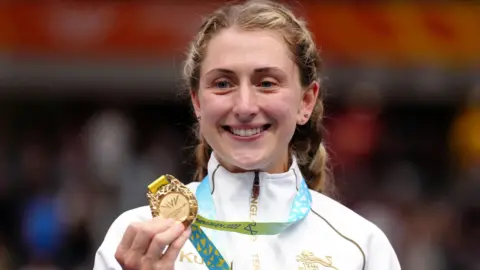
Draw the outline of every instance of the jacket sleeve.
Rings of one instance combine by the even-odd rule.
[[[116,260],[115,255],[116,250],[123,236],[123,235],[130,223],[135,221],[131,213],[128,211],[119,216],[112,224],[108,230],[104,239],[102,243],[98,249],[95,255],[94,264],[93,270],[122,270],[122,268]]]
[[[375,230],[370,239],[367,251],[366,257],[366,265],[365,270],[401,270],[401,267],[395,251],[392,246],[390,242],[384,233],[379,228],[375,226]]]

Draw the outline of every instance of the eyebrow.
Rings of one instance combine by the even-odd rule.
[[[217,68],[215,69],[210,70],[204,74],[206,75],[204,76],[208,76],[209,74],[216,73],[230,74],[234,74],[234,71],[227,69],[221,68]]]
[[[254,73],[258,74],[267,73],[271,72],[277,74],[286,75],[280,68],[274,67],[260,67],[262,68],[258,68],[254,69]],[[205,74],[206,76],[212,73],[220,73],[227,74],[231,75],[236,73],[235,72],[231,70],[223,68],[217,68],[209,71]]]

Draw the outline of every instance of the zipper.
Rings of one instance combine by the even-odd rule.
[[[255,170],[255,175],[253,184],[252,188],[252,192],[250,204],[250,218],[253,222],[256,218],[258,209],[258,198],[260,194],[259,172]],[[259,270],[260,268],[260,264],[259,257],[258,253],[254,254],[253,253],[252,261],[253,269],[255,270]],[[257,239],[257,236],[252,234],[251,239],[254,243]]]
[[[255,216],[256,218],[257,211],[256,213],[257,210],[254,211],[256,212],[252,212],[252,204],[254,201],[256,205],[256,201],[258,199],[260,192],[259,176],[259,172],[255,170],[254,182],[253,182],[251,199],[250,204],[250,217],[252,221]],[[254,258],[253,263],[254,270],[259,269],[259,265],[258,261]],[[232,260],[230,264],[230,269],[233,270],[234,260]],[[256,236],[252,236],[252,240],[254,241],[256,240]],[[258,259],[258,254],[256,254],[256,255]],[[255,208],[256,210],[256,206],[255,205]]]
[[[259,178],[259,172],[257,171],[255,171],[255,175],[252,190],[252,197],[253,199],[257,199],[259,196],[260,191]]]

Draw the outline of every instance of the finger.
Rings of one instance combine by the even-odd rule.
[[[161,260],[168,264],[171,263],[172,268],[175,261],[178,256],[180,251],[185,244],[188,239],[189,239],[191,233],[191,229],[190,227],[183,231],[183,232],[177,239],[170,244],[167,250]]]
[[[162,217],[164,216],[158,216],[156,217],[155,217],[149,220],[147,223],[152,224],[161,224],[166,222],[170,224],[174,222],[175,221],[171,218],[167,218],[169,219]]]
[[[120,243],[116,251],[115,256],[117,260],[121,263],[124,263],[125,256],[127,252],[130,248],[134,240],[137,233],[141,228],[141,223],[133,223],[128,226],[128,227],[122,238]]]
[[[142,227],[137,233],[130,249],[132,252],[141,254],[143,255],[147,250],[153,237],[157,234],[167,231],[174,221],[173,219],[154,219],[156,220],[141,225]]]
[[[168,230],[162,233],[156,234],[151,243],[146,255],[146,257],[150,259],[157,260],[161,258],[164,250],[166,246],[171,244],[173,242],[178,238],[179,238],[184,230],[184,225],[179,222],[174,223]]]
[[[137,223],[133,223],[128,226],[122,239],[119,245],[120,246],[123,248],[128,249],[130,248],[137,233],[142,228],[142,224],[138,222]]]

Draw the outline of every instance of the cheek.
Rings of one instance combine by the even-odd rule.
[[[230,102],[226,95],[225,96],[209,94],[207,93],[200,96],[200,103],[202,115],[206,121],[211,122],[216,122],[223,117],[229,112],[231,107]]]
[[[293,126],[294,129],[296,124],[296,119],[298,112],[298,106],[297,102],[291,102],[294,100],[299,99],[295,96],[291,95],[282,95],[284,96],[279,96],[275,98],[271,98],[265,103],[264,110],[277,121],[280,125]]]

